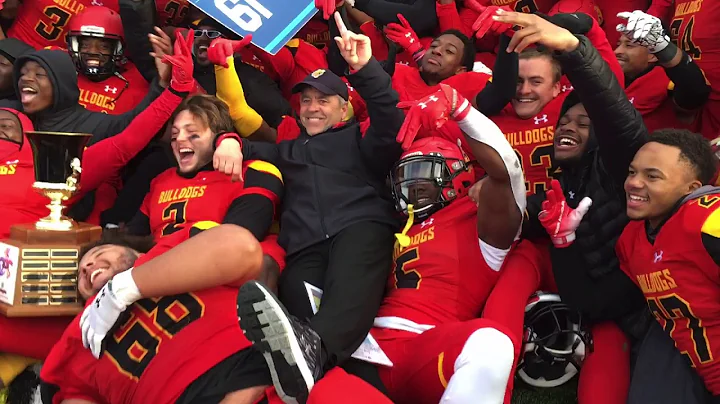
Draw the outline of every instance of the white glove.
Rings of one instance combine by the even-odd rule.
[[[92,303],[84,311],[80,320],[81,335],[84,347],[90,349],[94,357],[99,359],[102,349],[102,343],[108,333],[113,327],[126,308],[142,297],[133,279],[132,268],[114,276],[99,292]]]
[[[650,53],[656,54],[666,48],[670,43],[670,38],[665,33],[663,29],[661,20],[640,10],[631,12],[621,12],[617,14],[618,17],[627,20],[625,24],[617,24],[616,30],[627,37],[632,42],[648,49]]]

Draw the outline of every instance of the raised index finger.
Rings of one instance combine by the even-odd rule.
[[[339,31],[341,37],[344,37],[345,33],[348,31],[346,26],[339,12],[336,11],[334,14],[335,21]]]

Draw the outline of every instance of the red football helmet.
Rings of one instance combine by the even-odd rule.
[[[120,66],[126,62],[123,54],[124,46],[124,31],[120,15],[107,7],[93,6],[85,9],[79,14],[71,19],[67,36],[68,48],[79,72],[94,81],[101,81],[115,74]],[[81,38],[98,38],[110,41],[110,55],[100,51],[89,52],[81,50]]]
[[[418,219],[422,220],[450,203],[457,198],[467,195],[469,189],[474,182],[475,176],[469,159],[460,146],[442,138],[436,137],[427,137],[415,141],[408,150],[403,153],[400,160],[396,163],[390,174],[393,195],[398,211],[408,214],[408,205],[413,204],[414,215]]]

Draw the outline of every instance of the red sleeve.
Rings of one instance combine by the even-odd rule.
[[[132,120],[125,130],[114,136],[103,140],[86,149],[83,158],[83,170],[80,183],[82,188],[72,199],[79,198],[84,194],[95,189],[101,184],[115,175],[138,153],[143,149],[164,125],[181,102],[182,98],[167,89],[145,110]]]
[[[609,66],[615,75],[621,87],[625,89],[625,78],[621,67],[614,53],[614,49],[609,43],[604,31],[599,26],[596,20],[593,18],[593,25],[586,35],[601,56]]]
[[[254,55],[264,64],[272,67],[272,69],[276,74],[276,79],[281,82],[289,81],[292,80],[292,75],[296,66],[294,57],[290,50],[285,46],[278,51],[276,55],[272,55],[260,49],[254,49]]]
[[[371,42],[372,54],[378,60],[387,60],[388,56],[388,46],[384,36],[382,32],[376,26],[373,21],[367,21],[360,26],[361,32],[370,38]]]
[[[285,261],[286,253],[284,249],[277,243],[277,234],[270,234],[260,243],[264,254],[270,256],[278,264],[281,274],[285,267]]]
[[[474,11],[470,10],[474,15],[472,16],[466,16],[465,20],[462,19],[455,3],[454,2],[449,4],[444,4],[436,3],[436,11],[438,19],[439,31],[443,32],[451,29],[455,29],[460,31],[468,37],[472,38],[472,26],[477,16]],[[470,17],[472,17],[472,21],[470,21]]]
[[[621,270],[629,277],[634,281],[635,277],[629,272],[628,267],[628,256],[626,253],[626,246],[628,242],[630,232],[627,230],[633,227],[631,223],[623,232],[617,242],[615,247],[616,253]]]
[[[297,138],[300,134],[300,129],[298,125],[296,120],[292,117],[288,116],[284,116],[282,120],[277,129],[277,134],[276,143],[286,140],[292,140]]]

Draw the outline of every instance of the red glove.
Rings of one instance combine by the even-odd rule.
[[[466,0],[466,6],[480,13],[480,14],[474,23],[472,28],[477,38],[481,38],[489,32],[493,35],[498,36],[505,33],[511,36],[514,34],[513,26],[510,24],[493,21],[492,16],[497,15],[497,11],[500,9],[509,12],[513,11],[507,6],[483,6],[476,2],[478,0]]]
[[[575,232],[585,214],[586,214],[592,204],[592,200],[586,197],[581,200],[576,209],[570,208],[567,204],[562,188],[557,180],[551,181],[551,190],[546,192],[546,199],[542,204],[542,210],[538,216],[541,223],[549,234],[554,245],[558,248],[564,248],[569,246],[575,239]]]
[[[444,84],[440,84],[440,89],[434,93],[418,101],[410,101],[400,102],[397,107],[403,109],[409,109],[404,122],[398,133],[396,141],[401,143],[404,150],[408,150],[412,144],[420,130],[433,131],[442,127],[449,119],[460,120],[466,116],[470,109],[470,103],[460,94],[453,88]]]
[[[407,51],[412,54],[413,58],[416,62],[420,60],[424,54],[425,50],[420,42],[419,38],[405,18],[400,14],[396,14],[401,24],[393,23],[388,24],[384,30],[387,37],[392,41]]]
[[[176,31],[176,39],[174,45],[174,55],[167,55],[163,56],[162,62],[168,64],[172,65],[172,78],[169,86],[174,90],[180,93],[190,93],[195,87],[195,81],[193,77],[193,66],[192,51],[194,39],[194,32],[191,28],[187,33],[187,38],[183,38],[181,31]]]
[[[210,46],[207,51],[207,57],[209,61],[215,65],[219,65],[225,68],[229,67],[227,59],[248,45],[252,39],[252,35],[249,34],[239,41],[235,41],[223,38],[217,38],[212,41]]]
[[[338,0],[315,0],[315,7],[319,10],[323,12],[323,18],[328,21],[334,12],[335,12]]]

